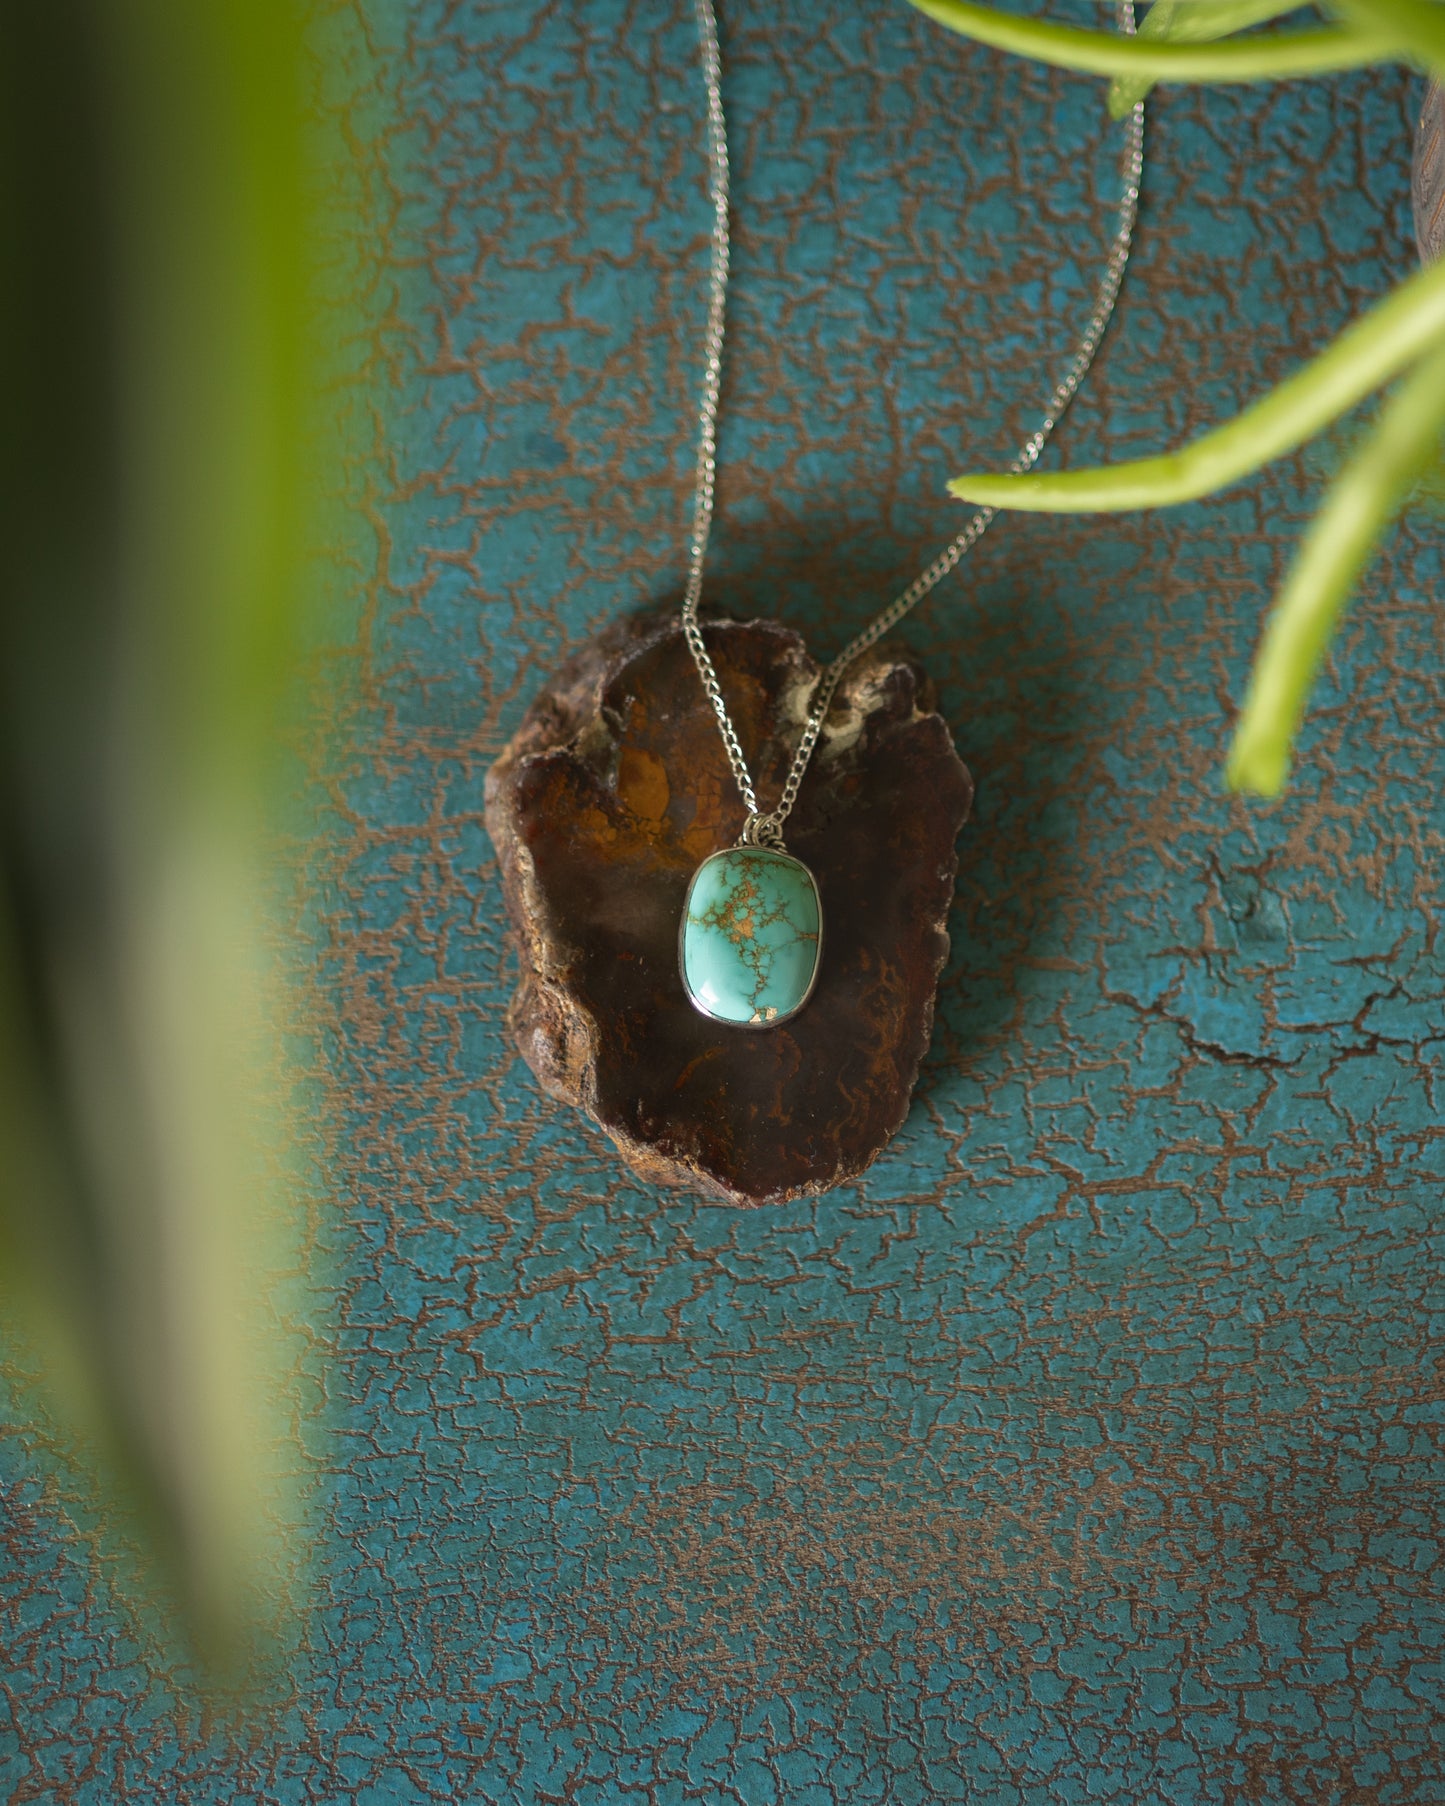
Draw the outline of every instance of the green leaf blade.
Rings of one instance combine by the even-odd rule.
[[[1436,0],[1330,0],[1330,11],[1347,26],[1363,32],[1383,31],[1397,38],[1402,52],[1439,78],[1445,78],[1445,7]]]
[[[150,0],[143,6],[9,9],[2,28],[13,205],[0,210],[9,316],[0,344],[8,405],[9,585],[0,618],[0,786],[9,800],[0,897],[0,1380],[28,1451],[56,1467],[61,1496],[166,1662],[227,1690],[264,1672],[299,1635],[328,1421],[318,1365],[325,1338],[331,1113],[314,1038],[322,1018],[304,890],[314,875],[327,724],[345,717],[328,650],[348,644],[350,469],[376,427],[363,357],[370,302],[360,281],[374,237],[359,107],[371,62],[356,25],[319,21],[284,0]],[[322,66],[338,72],[323,104]]]
[[[1298,10],[1299,0],[1155,0],[1138,31],[1139,38],[1170,42],[1210,42]],[[1112,118],[1121,119],[1156,86],[1151,78],[1141,76],[1113,79],[1106,104]]]
[[[974,0],[910,0],[913,5],[946,28],[994,47],[1082,73],[1190,82],[1250,82],[1332,72],[1374,64],[1403,54],[1397,33],[1354,25],[1251,37],[1210,44],[1171,43],[1090,30],[1004,13]]]
[[[1226,768],[1228,788],[1270,796],[1279,793],[1288,775],[1291,748],[1315,677],[1336,624],[1383,531],[1416,482],[1436,460],[1445,426],[1445,348],[1443,344],[1421,363],[1385,405],[1370,436],[1333,483],[1302,544],[1289,577],[1271,614],[1253,672]]]
[[[1445,338],[1445,264],[1444,260],[1414,274],[1345,331],[1325,351],[1232,420],[1182,450],[1147,459],[1065,473],[967,474],[948,483],[951,494],[973,504],[1031,512],[1113,512],[1180,504],[1222,489],[1296,447],[1409,367]]]

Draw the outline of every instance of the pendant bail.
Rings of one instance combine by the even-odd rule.
[[[776,812],[765,813],[754,812],[749,814],[736,844],[740,846],[760,847],[780,852],[786,852],[781,822]]]

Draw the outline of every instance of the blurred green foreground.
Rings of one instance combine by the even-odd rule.
[[[0,1276],[7,1418],[62,1457],[60,1491],[105,1552],[144,1568],[210,1660],[230,1667],[285,1630],[296,1606],[319,1399],[308,1388],[302,1313],[316,1310],[326,1112],[303,1058],[309,1024],[294,911],[306,841],[304,774],[321,710],[338,717],[323,650],[344,635],[335,544],[348,420],[361,419],[357,320],[324,289],[358,292],[341,262],[361,212],[359,172],[347,163],[317,27],[277,0],[51,0],[4,13],[3,152],[6,588],[0,615]]]

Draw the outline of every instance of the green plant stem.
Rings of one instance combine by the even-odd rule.
[[[1184,449],[1158,457],[1066,473],[966,474],[948,483],[949,492],[971,503],[1031,512],[1111,512],[1183,503],[1219,490],[1296,447],[1400,373],[1445,338],[1445,260],[1411,276],[1349,328],[1327,350],[1234,419]]]
[[[1274,795],[1280,790],[1288,773],[1290,746],[1303,714],[1307,695],[1334,627],[1385,526],[1436,455],[1445,425],[1445,345],[1425,359],[1386,403],[1370,436],[1336,479],[1304,539],[1289,578],[1271,615],[1251,679],[1227,766],[1226,781],[1230,788]]]
[[[1110,76],[1196,82],[1246,82],[1322,73],[1377,63],[1403,54],[1399,36],[1387,30],[1358,26],[1306,30],[1238,39],[1212,44],[1171,43],[1065,26],[1005,13],[969,0],[910,0],[917,8],[949,29],[992,46],[1072,70]]]
[[[1299,0],[1154,0],[1137,33],[1141,39],[1181,43],[1214,41],[1299,9]],[[1106,105],[1112,118],[1122,119],[1138,101],[1145,99],[1155,84],[1149,77],[1116,78],[1111,84]]]

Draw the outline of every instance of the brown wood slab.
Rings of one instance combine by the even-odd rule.
[[[522,970],[508,1020],[517,1046],[547,1093],[588,1113],[642,1177],[751,1206],[822,1191],[860,1175],[902,1124],[932,1026],[935,989],[949,946],[946,924],[957,866],[955,839],[969,812],[973,789],[920,667],[898,648],[877,647],[845,677],[787,830],[788,848],[814,870],[824,909],[824,961],[815,992],[801,1013],[777,1029],[746,1030],[710,1022],[688,1003],[677,970],[678,925],[689,878],[701,859],[734,841],[745,820],[718,733],[673,613],[629,617],[585,644],[539,697],[487,779],[487,823],[499,857]],[[769,621],[710,623],[708,641],[763,800],[777,796],[817,670],[797,635]]]

